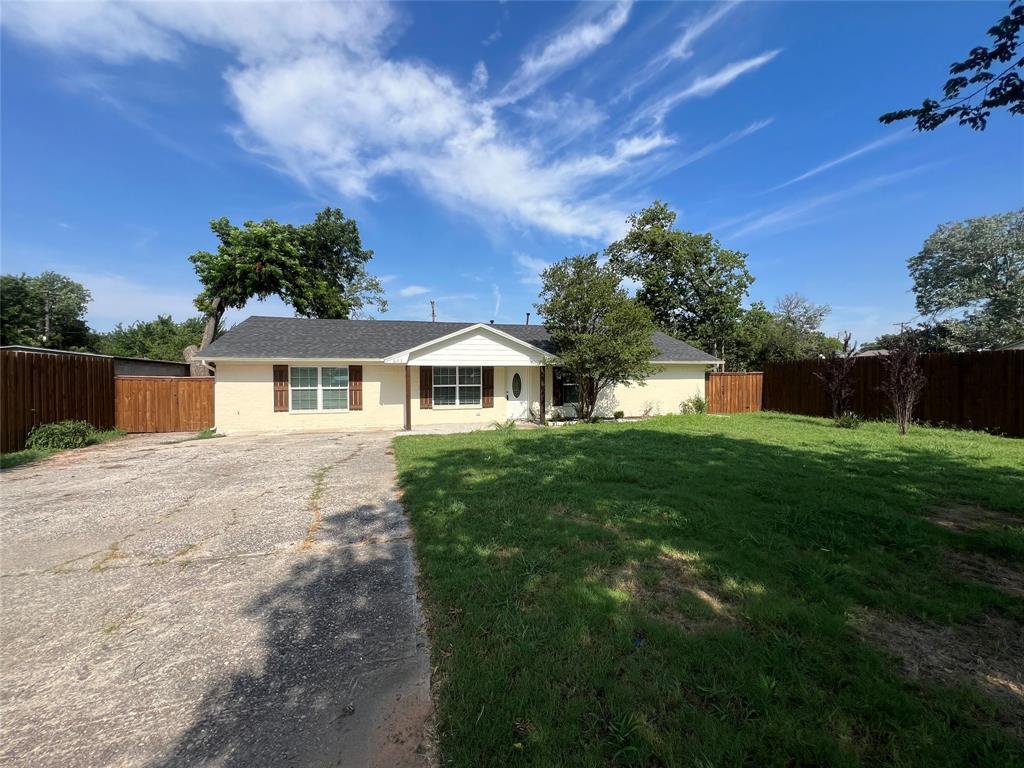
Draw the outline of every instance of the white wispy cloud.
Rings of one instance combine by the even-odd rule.
[[[729,85],[743,75],[756,70],[773,60],[782,50],[775,49],[750,58],[728,64],[713,74],[697,77],[684,89],[656,98],[639,113],[638,119],[648,118],[657,123],[662,122],[669,112],[681,103],[691,99],[709,97]]]
[[[516,252],[515,255],[517,266],[517,272],[519,276],[519,282],[526,285],[537,286],[541,284],[540,274],[551,265],[547,261],[534,257],[524,253]]]
[[[719,223],[719,227],[725,229],[731,226],[737,226],[730,237],[739,237],[765,230],[779,231],[789,229],[806,223],[828,205],[898,182],[932,167],[935,163],[927,163],[897,172],[869,177],[841,190],[801,200],[764,212],[740,217],[730,222]]]
[[[631,0],[626,0],[617,3],[606,12],[597,16],[589,15],[593,12],[588,7],[588,17],[573,23],[558,33],[536,52],[524,56],[519,68],[494,101],[496,105],[506,105],[524,98],[555,77],[611,41],[615,35],[628,21],[632,5]]]
[[[694,18],[684,27],[683,32],[669,47],[651,59],[641,72],[632,78],[621,95],[628,97],[659,74],[673,62],[689,59],[694,55],[693,47],[711,28],[737,7],[738,2],[723,2],[714,4],[707,12]]]
[[[804,173],[772,188],[767,191],[775,191],[808,179],[858,157],[882,148],[905,138],[910,134],[906,131],[902,131],[878,139],[855,149],[843,155],[818,165]]]
[[[378,3],[122,3],[98,2],[56,14],[47,3],[10,4],[1,22],[14,34],[62,53],[81,52],[112,62],[179,60],[195,45],[216,47],[231,59],[223,74],[229,99],[239,118],[232,132],[239,145],[318,193],[373,198],[384,179],[397,178],[455,211],[481,220],[536,228],[558,235],[595,240],[611,240],[623,233],[625,212],[635,205],[636,197],[608,193],[621,178],[645,183],[634,171],[655,159],[668,165],[679,142],[659,130],[593,130],[605,117],[592,103],[569,132],[538,130],[528,136],[508,121],[520,107],[505,109],[495,105],[524,97],[611,41],[629,19],[630,3],[591,7],[528,56],[495,101],[484,96],[485,67],[478,67],[471,82],[460,82],[426,62],[393,56],[389,45],[402,25],[389,5]],[[694,82],[659,108],[663,112],[683,99],[708,95],[775,56],[773,51]]]
[[[142,318],[150,318],[162,314],[169,314],[179,321],[200,314],[193,304],[194,294],[172,291],[117,273],[79,271],[71,268],[67,274],[90,289],[92,300],[87,309],[87,317],[91,326],[103,330],[111,328],[117,323],[130,323]]]
[[[493,315],[493,319],[497,319],[500,315],[502,297],[500,287],[496,284],[492,284],[492,293],[494,300]]]
[[[403,298],[412,297],[428,293],[430,289],[426,287],[417,285],[409,285],[411,286],[404,287],[397,291],[398,295]]]

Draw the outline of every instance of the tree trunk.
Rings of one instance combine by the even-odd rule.
[[[213,341],[218,327],[225,310],[221,297],[215,297],[211,303],[211,308],[207,318],[201,343],[199,349],[201,351],[207,348]]]

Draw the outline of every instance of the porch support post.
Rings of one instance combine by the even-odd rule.
[[[412,410],[411,395],[411,387],[410,368],[407,363],[405,366],[405,396],[404,419],[404,430],[408,431],[411,430],[411,414]]]
[[[546,366],[542,364],[539,368],[539,418],[541,425],[546,424]]]

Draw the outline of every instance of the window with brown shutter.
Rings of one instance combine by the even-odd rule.
[[[432,409],[432,368],[428,366],[420,366],[420,409]]]
[[[273,403],[275,412],[287,412],[289,409],[289,367],[286,365],[273,365]]]
[[[349,365],[349,372],[348,382],[349,390],[349,410],[363,410],[363,399],[362,384],[363,380],[362,371],[363,369],[361,365]]]
[[[482,367],[482,407],[487,408],[493,408],[494,404],[494,367]]]

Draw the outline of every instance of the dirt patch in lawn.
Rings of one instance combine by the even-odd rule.
[[[998,705],[1002,715],[1001,724],[1020,737],[1024,737],[1024,656],[1024,632],[1019,625],[1005,618],[988,616],[974,623],[950,626],[902,620],[865,612],[855,620],[856,629],[868,642],[881,647],[897,658],[904,673],[913,680],[952,686],[963,685],[978,691]]]
[[[934,510],[930,516],[932,521],[941,527],[958,532],[966,532],[980,530],[989,530],[1005,528],[1024,528],[1024,517],[1012,513],[986,509],[978,506],[959,504],[951,504]]]
[[[950,551],[946,557],[946,564],[948,569],[957,576],[991,586],[1007,594],[1024,599],[1024,573],[1003,562],[982,554],[959,551]]]
[[[622,570],[617,581],[616,588],[629,594],[632,599],[644,606],[650,615],[670,623],[689,633],[699,633],[722,628],[735,623],[735,615],[724,597],[700,573],[698,567],[700,559],[696,554],[681,552],[671,552],[660,555],[654,563],[656,579],[641,578],[634,563]]]

